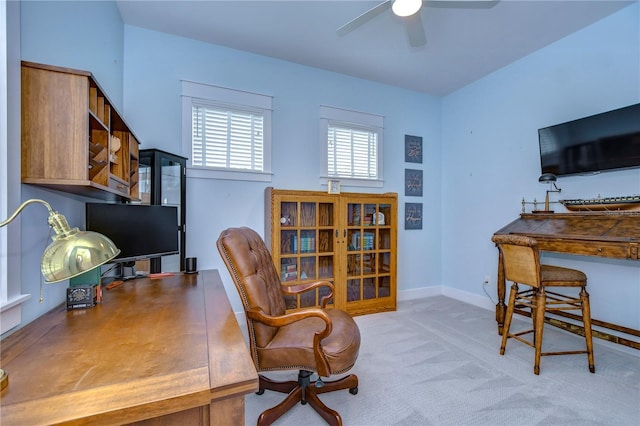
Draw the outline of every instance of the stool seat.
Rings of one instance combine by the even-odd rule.
[[[548,265],[540,265],[540,268],[542,285],[547,286],[556,286],[579,287],[586,286],[587,277],[584,272],[577,270],[563,267]]]
[[[505,278],[512,282],[502,335],[500,354],[504,355],[508,338],[513,338],[535,349],[534,374],[540,374],[540,357],[550,355],[562,355],[587,354],[589,371],[594,374],[595,370],[593,351],[589,296],[586,290],[587,276],[582,271],[563,267],[541,264],[537,241],[530,237],[515,235],[494,235],[492,240],[498,247]],[[586,350],[554,352],[542,352],[544,321],[546,312],[557,312],[571,310],[581,310]],[[512,318],[516,308],[532,317],[533,323],[532,329],[514,333],[510,332]],[[580,289],[579,294],[574,297],[548,290],[552,287],[571,287]],[[533,332],[533,341],[521,337]],[[527,289],[521,291],[519,285],[527,286]]]

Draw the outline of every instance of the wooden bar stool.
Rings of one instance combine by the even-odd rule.
[[[550,355],[587,354],[590,373],[595,373],[589,300],[589,296],[586,290],[587,278],[583,272],[573,269],[540,264],[540,257],[536,240],[526,236],[509,234],[505,235],[494,235],[492,241],[498,246],[503,260],[505,279],[513,282],[511,287],[501,342],[500,354],[504,355],[507,339],[513,338],[535,349],[534,372],[537,376],[540,371],[540,357]],[[586,344],[586,351],[542,352],[542,344],[545,312],[581,310]],[[533,325],[532,329],[516,333],[510,333],[510,327],[515,307],[530,309]],[[549,287],[580,287],[578,297],[572,297],[546,290]],[[533,332],[533,341],[520,337]],[[525,285],[531,288],[520,291],[519,284]]]

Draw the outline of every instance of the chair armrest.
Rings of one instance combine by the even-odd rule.
[[[287,295],[295,295],[306,292],[319,287],[329,287],[330,291],[329,294],[323,297],[320,304],[321,308],[325,308],[329,300],[333,297],[334,291],[334,286],[331,282],[327,281],[315,281],[313,282],[305,283],[289,286],[285,285],[281,286],[283,293]]]
[[[279,316],[272,316],[268,315],[261,310],[255,309],[246,310],[247,317],[251,319],[265,324],[270,326],[279,327],[293,323],[311,317],[319,317],[325,324],[325,328],[320,331],[316,331],[314,335],[313,349],[318,375],[327,377],[331,375],[329,365],[321,346],[321,341],[332,333],[332,324],[331,320],[327,314],[323,309],[313,308],[306,309]]]
[[[252,319],[270,326],[277,327],[285,326],[309,317],[320,317],[326,324],[325,331],[327,327],[331,330],[332,326],[331,321],[328,315],[322,309],[316,308],[309,308],[278,316],[273,316],[267,315],[263,310],[253,309],[247,310],[247,316]]]

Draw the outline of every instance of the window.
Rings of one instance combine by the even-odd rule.
[[[343,185],[381,187],[383,178],[382,167],[382,151],[383,117],[375,115],[322,106],[321,111],[321,121],[324,162],[323,170],[324,174],[323,178],[339,179]]]
[[[227,179],[269,181],[271,177],[271,159],[270,155],[271,137],[271,118],[272,98],[268,96],[182,81],[183,107],[183,151],[190,160],[188,168],[188,176]]]

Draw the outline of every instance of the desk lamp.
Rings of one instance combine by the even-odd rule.
[[[49,211],[48,223],[55,233],[52,237],[53,242],[44,250],[41,260],[41,271],[47,283],[53,283],[69,279],[100,266],[116,257],[121,252],[110,239],[103,235],[92,231],[81,231],[77,228],[70,228],[65,216],[54,211],[48,203],[39,199],[30,199],[21,204],[15,212],[6,220],[0,223],[0,228],[5,226],[16,218],[28,204],[40,203],[46,206]],[[0,369],[0,390],[8,385],[8,376],[4,370]]]
[[[538,213],[554,213],[550,209],[549,192],[561,192],[561,189],[557,187],[556,182],[557,178],[555,174],[549,173],[543,173],[539,178],[540,183],[549,183],[549,188],[546,192],[545,202],[545,206],[544,211],[538,211]]]

